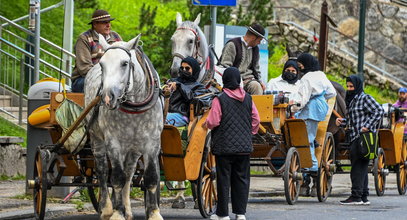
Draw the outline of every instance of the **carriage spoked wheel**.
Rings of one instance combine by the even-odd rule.
[[[319,169],[318,167],[317,185],[316,183],[317,191],[317,196],[319,201],[322,202],[326,201],[331,192],[332,187],[331,185],[334,173],[335,166],[334,161],[334,140],[332,134],[328,132],[326,135],[324,143],[325,143],[322,152],[322,154]]]
[[[288,204],[293,205],[297,200],[299,195],[300,187],[302,180],[302,175],[300,171],[301,167],[300,165],[300,161],[298,152],[295,147],[291,147],[288,152],[286,157],[284,174],[283,174],[285,193],[286,200]]]
[[[384,194],[385,190],[386,175],[385,162],[385,157],[384,152],[382,148],[379,148],[378,151],[378,155],[376,159],[374,159],[373,171],[375,186],[375,188],[377,196],[381,196]]]
[[[407,171],[406,167],[407,163],[406,147],[406,142],[403,142],[402,149],[402,154],[400,163],[398,164],[396,169],[397,181],[397,185],[398,191],[400,195],[404,195],[406,193],[407,187]]]
[[[40,220],[44,219],[45,215],[46,201],[48,187],[47,172],[47,153],[39,148],[38,147],[35,155],[34,168],[34,179],[35,185],[33,189],[33,193],[34,209],[35,218]]]
[[[209,133],[206,138],[205,142],[205,146],[202,161],[200,171],[197,181],[196,192],[197,199],[200,213],[201,213],[202,217],[206,218],[215,213],[218,199],[217,195],[216,186],[216,167],[215,156],[210,152],[209,152],[211,140],[211,134]]]

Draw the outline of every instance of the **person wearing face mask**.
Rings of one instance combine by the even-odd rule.
[[[179,71],[179,77],[170,79],[167,85],[171,92],[168,114],[167,113],[166,122],[169,124],[179,127],[187,125],[189,121],[189,113],[190,105],[194,97],[205,94],[210,92],[204,87],[205,86],[197,81],[200,71],[200,66],[196,59],[192,57],[188,57],[181,60],[181,65]],[[208,96],[208,100],[204,100],[204,105],[209,107],[210,101]]]
[[[298,57],[297,62],[300,69],[303,75],[301,79],[301,83],[297,93],[293,94],[289,103],[293,105],[292,110],[297,113],[295,115],[296,118],[305,120],[308,136],[312,161],[312,166],[308,171],[316,172],[318,169],[318,162],[315,153],[315,140],[319,121],[324,121],[329,108],[326,100],[336,96],[336,92],[335,89],[324,73],[320,69],[318,60],[313,55],[306,53],[304,53]],[[304,175],[304,183],[301,190],[304,194],[308,195],[309,191],[310,175]],[[313,190],[315,193],[315,180],[314,182]]]
[[[261,76],[259,62],[260,55],[258,46],[265,37],[265,29],[259,24],[253,23],[248,29],[245,35],[241,37],[234,38],[228,41],[225,45],[222,51],[222,54],[219,60],[219,65],[220,65],[226,68],[231,66],[238,68],[241,74],[241,78],[243,79],[243,84],[245,91],[252,95],[262,95],[265,89],[265,85],[261,80]]]
[[[289,97],[291,97],[293,94],[298,92],[298,87],[300,83],[299,78],[299,71],[297,63],[295,60],[288,60],[285,64],[283,69],[283,73],[279,76],[276,78],[270,80],[267,85],[267,90],[274,91],[281,91],[288,92],[290,93]]]
[[[99,33],[103,36],[109,44],[122,40],[119,34],[111,30],[111,21],[114,20],[107,11],[103,10],[96,10],[93,14],[90,22],[88,23],[93,26],[88,30],[80,35],[75,45],[74,49],[76,57],[76,61],[74,69],[71,77],[72,83],[72,92],[78,92],[83,93],[84,83],[85,77],[87,73],[93,66],[97,64],[104,53],[103,47],[99,44]]]
[[[216,211],[210,218],[212,220],[230,220],[228,208],[229,196],[229,188],[230,190],[232,205],[232,211],[236,216],[235,220],[246,220],[245,216],[248,199],[250,182],[250,154],[253,150],[252,143],[252,135],[256,134],[259,128],[260,118],[256,107],[250,95],[243,90],[240,86],[241,79],[239,70],[234,67],[229,67],[224,72],[222,77],[223,85],[223,92],[214,98],[210,112],[203,126],[212,130],[211,133],[212,142],[211,151],[215,156],[216,162],[217,187],[218,199]]]
[[[187,57],[182,60],[178,75],[179,77],[171,79],[167,83],[166,89],[170,90],[171,92],[169,105],[169,109],[166,118],[166,124],[170,124],[177,127],[186,126],[189,122],[189,115],[190,105],[194,97],[205,94],[210,92],[201,83],[197,82],[199,76],[200,70],[200,66],[196,59],[191,57]],[[184,190],[179,190],[172,204],[172,208],[182,209],[185,208],[185,203]],[[211,102],[210,95],[204,99],[200,99],[205,106],[209,106]],[[185,188],[185,183],[181,181],[177,183],[177,188]],[[197,201],[194,202],[196,203],[195,207],[197,207]]]
[[[361,147],[360,133],[370,131],[376,132],[377,125],[383,117],[384,111],[382,107],[374,98],[369,95],[364,93],[362,80],[356,75],[352,75],[346,78],[347,91],[345,100],[348,113],[347,126],[350,130],[350,149],[351,171],[350,175],[352,184],[351,192],[351,196],[347,199],[339,202],[343,205],[369,205],[370,203],[367,198],[369,194],[368,183],[368,170],[369,160],[361,157],[359,150]],[[345,118],[336,118],[336,125],[340,126]]]

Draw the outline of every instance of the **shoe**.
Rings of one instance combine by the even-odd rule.
[[[362,197],[361,199],[363,203],[363,205],[370,205],[370,201],[366,198],[368,197]]]
[[[348,199],[341,201],[340,200],[340,204],[345,205],[362,205],[363,203],[363,201],[359,198],[360,199],[353,198],[351,195]]]
[[[195,200],[194,205],[194,209],[199,209],[199,205],[198,200]]]
[[[300,188],[300,192],[299,195],[302,196],[306,196],[306,197],[310,196],[310,187],[308,186],[303,186],[303,184]]]
[[[315,185],[314,184],[311,188],[310,196],[313,197],[317,197],[317,190]]]
[[[215,214],[214,214],[210,216],[210,220],[230,220],[230,217],[228,216],[220,217]]]
[[[181,198],[174,200],[172,204],[172,208],[177,209],[184,209],[185,207],[185,201]]]
[[[246,220],[246,219],[245,215],[239,214],[241,215],[236,215],[236,220]]]

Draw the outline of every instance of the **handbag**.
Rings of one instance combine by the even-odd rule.
[[[378,133],[376,132],[369,131],[367,132],[361,132],[360,135],[361,146],[360,149],[360,154],[362,158],[370,160],[373,159],[377,158],[378,150]]]

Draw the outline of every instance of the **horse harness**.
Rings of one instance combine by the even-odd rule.
[[[203,58],[201,57],[203,56],[199,54],[200,40],[201,40],[196,30],[195,30],[191,28],[184,27],[180,27],[176,29],[176,31],[181,30],[188,30],[192,32],[195,36],[195,54],[193,54],[193,57],[197,59],[199,57]],[[179,53],[172,53],[173,57],[177,57],[181,59],[183,59],[186,57]]]
[[[119,110],[126,113],[133,114],[139,114],[144,112],[148,110],[154,106],[159,96],[160,92],[158,75],[147,56],[144,53],[140,47],[136,47],[135,50],[136,58],[141,65],[144,73],[147,74],[147,79],[149,87],[148,95],[143,101],[139,102],[130,102],[127,98],[128,94],[129,96],[130,77],[132,73],[134,81],[134,68],[135,64],[133,63],[131,58],[132,56],[130,51],[126,48],[118,46],[113,46],[106,49],[105,53],[111,49],[120,49],[124,51],[129,55],[130,59],[130,66],[129,70],[128,77],[125,89],[123,93],[119,98],[120,105]],[[102,81],[101,86],[103,89],[103,68],[102,71]]]

